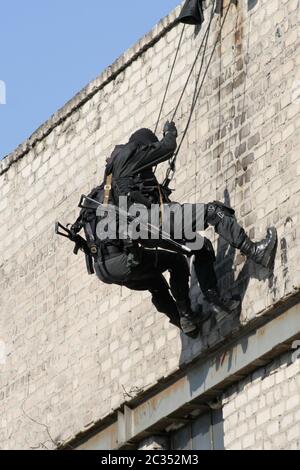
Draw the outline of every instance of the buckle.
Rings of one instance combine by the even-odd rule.
[[[112,186],[110,185],[105,185],[104,188],[105,191],[110,191],[112,188]]]

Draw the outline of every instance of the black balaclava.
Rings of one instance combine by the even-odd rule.
[[[138,130],[133,134],[132,134],[129,140],[130,143],[134,142],[135,143],[143,145],[150,145],[150,144],[158,142],[158,138],[156,136],[151,130],[146,128],[143,128]]]

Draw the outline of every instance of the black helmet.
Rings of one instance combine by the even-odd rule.
[[[151,130],[146,128],[143,128],[138,130],[133,134],[132,134],[129,140],[130,144],[132,142],[143,145],[147,145],[158,142],[158,138],[156,136]]]

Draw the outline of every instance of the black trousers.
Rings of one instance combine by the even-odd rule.
[[[170,317],[175,318],[178,314],[175,301],[187,300],[189,296],[189,271],[186,259],[183,255],[163,250],[158,251],[142,249],[142,257],[140,265],[133,269],[128,267],[126,253],[107,259],[102,263],[95,263],[95,270],[101,281],[122,285],[134,290],[149,290],[152,294],[152,300],[157,309]],[[233,210],[218,202],[214,202],[204,205],[204,229],[210,225],[214,227],[216,232],[233,247],[239,248],[245,239],[246,235],[244,229],[237,223]],[[204,295],[207,290],[217,288],[217,280],[214,267],[215,257],[213,246],[209,240],[205,238],[202,248],[194,251],[195,259],[194,264],[198,282]],[[168,285],[162,275],[166,271],[170,271],[170,287],[173,298],[170,294]],[[192,224],[196,226],[196,220],[192,219]],[[170,233],[171,237],[175,234]]]
[[[246,236],[244,229],[238,223],[235,217],[235,213],[232,209],[217,201],[203,205],[203,225],[205,230],[209,226],[213,226],[216,232],[234,248],[240,248]],[[188,297],[189,283],[189,276],[186,270],[186,264],[184,256],[171,254],[170,252],[158,251],[159,255],[156,264],[159,272],[170,271],[170,285],[173,296],[176,300],[181,300]],[[204,238],[202,248],[194,250],[194,264],[196,276],[201,289],[204,295],[209,289],[217,289],[218,285],[214,265],[216,259],[212,244],[209,239]],[[153,301],[159,311],[171,311],[171,303],[165,294],[159,291],[159,283],[152,289]],[[142,264],[142,270],[146,269],[150,272],[155,261],[154,258],[156,252],[148,252],[145,250],[144,260]],[[197,222],[197,212],[195,207],[192,207],[190,212],[192,217],[192,228],[196,232]],[[172,232],[172,224],[170,224],[171,231],[170,236],[175,238]],[[135,276],[139,270],[132,274]],[[168,304],[168,308],[163,307]]]
[[[143,291],[147,290],[151,293],[152,297],[152,302],[156,309],[167,316],[172,324],[180,328],[180,316],[174,298],[170,293],[170,288],[166,280],[162,274],[158,274],[155,278],[151,278],[146,280],[132,281],[126,282],[124,286],[132,290]]]
[[[237,223],[234,210],[215,200],[214,202],[202,205],[202,209],[197,214],[196,205],[191,204],[190,210],[191,218],[191,227],[195,233],[199,225],[199,214],[203,218],[202,223],[204,230],[209,226],[213,226],[216,232],[234,248],[240,248],[246,236],[244,229]],[[217,280],[214,267],[215,255],[213,247],[210,241],[204,237],[202,248],[194,250],[195,259],[194,263],[196,275],[201,289],[204,294],[208,289],[217,289]],[[174,238],[174,233],[172,233],[172,224],[170,224],[171,231],[170,235]]]
[[[205,228],[212,225],[217,233],[234,248],[240,248],[246,236],[244,229],[237,222],[234,211],[230,208],[225,206],[221,203],[215,202],[204,205],[204,218]],[[203,248],[200,250],[195,252],[195,259],[194,264],[195,270],[200,287],[204,295],[207,290],[217,288],[217,280],[214,267],[215,255],[211,242],[205,238]]]
[[[181,254],[171,252],[164,250],[149,250],[141,248],[141,260],[139,265],[134,268],[129,268],[127,264],[127,257],[125,253],[106,259],[102,262],[95,263],[95,270],[97,275],[101,281],[121,285],[133,290],[141,291],[146,290],[150,291],[152,295],[152,301],[157,310],[167,315],[172,323],[179,327],[179,314],[176,306],[176,302],[183,301],[189,303],[189,281],[190,273],[188,264],[186,258]],[[167,271],[170,273],[170,287],[162,274]]]
[[[176,215],[167,215],[165,225],[170,232],[169,233],[172,238],[180,240],[187,238],[184,231],[186,230],[184,217],[189,218],[188,223],[192,237],[195,237],[196,232],[205,230],[209,226],[213,226],[216,232],[233,247],[240,248],[246,236],[244,229],[239,225],[235,217],[235,211],[220,202],[216,201],[208,204],[186,204],[172,203],[168,205],[171,209],[171,213]],[[177,225],[180,225],[180,231],[183,226],[184,230],[180,234],[180,239],[176,231]],[[175,218],[179,216],[179,220]]]

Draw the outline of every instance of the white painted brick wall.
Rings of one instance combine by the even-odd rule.
[[[118,287],[101,285],[96,278],[87,276],[83,256],[73,257],[71,245],[54,235],[54,221],[60,220],[66,223],[75,220],[80,195],[87,192],[101,180],[105,161],[116,143],[126,142],[132,131],[141,126],[154,127],[181,28],[173,28],[101,89],[101,84],[152,38],[154,34],[176,17],[178,10],[174,13],[102,75],[92,83],[46,123],[34,136],[0,164],[0,338],[6,345],[6,363],[0,366],[0,447],[4,449],[42,447],[54,447],[58,441],[65,441],[120,406],[127,398],[124,389],[132,395],[148,388],[230,332],[231,326],[214,330],[196,343],[182,336],[152,307],[148,293],[132,293]],[[224,199],[224,190],[228,190],[238,218],[252,236],[262,237],[268,224],[276,224],[280,238],[274,277],[270,280],[259,281],[260,274],[252,266],[243,269],[244,259],[238,255],[232,263],[222,264],[219,271],[222,290],[239,290],[242,284],[233,280],[252,273],[244,299],[241,321],[245,323],[270,305],[298,288],[300,283],[299,214],[300,201],[299,158],[299,94],[296,86],[299,80],[299,2],[260,0],[259,6],[248,14],[245,2],[240,2],[238,9],[232,8],[223,36],[207,78],[179,160],[174,199],[191,202]],[[180,55],[177,71],[159,128],[170,117],[204,32],[194,36],[194,27],[187,27]],[[272,424],[272,406],[268,418],[259,407],[259,396],[240,399],[240,408],[248,413],[257,413],[258,431],[250,420],[255,439],[245,433],[243,442],[228,441],[228,446],[251,446],[260,441],[260,428]],[[179,111],[177,122],[180,133],[184,129],[193,93],[192,82]],[[294,446],[295,421],[291,427],[274,436],[285,435]],[[215,17],[210,43],[211,48],[221,21]],[[271,392],[282,386],[276,383],[262,394],[272,404]],[[217,237],[208,229],[209,234],[217,247]],[[200,295],[197,288],[193,287],[193,297]]]
[[[258,450],[279,450],[300,449],[300,359],[292,360],[292,353],[286,353],[272,362],[268,366],[261,369],[227,391],[223,398],[225,447],[229,450],[245,449]],[[247,395],[247,400],[242,399],[245,395]]]

